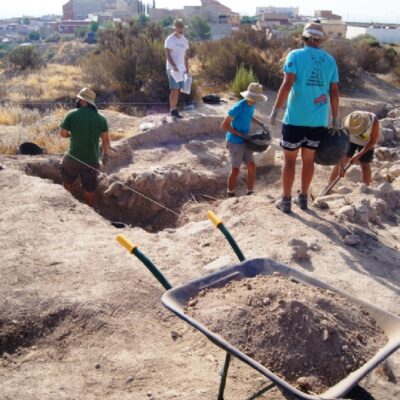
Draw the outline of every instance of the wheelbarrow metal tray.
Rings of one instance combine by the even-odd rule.
[[[270,259],[261,258],[246,261],[228,267],[167,291],[162,297],[162,301],[165,306],[179,317],[204,334],[215,344],[249,365],[268,378],[287,392],[303,400],[333,399],[342,397],[373,369],[400,347],[400,318],[328,285],[316,279],[310,277],[283,264]],[[368,361],[358,369],[320,395],[316,396],[307,394],[299,390],[275,374],[267,368],[245,354],[208,328],[185,313],[185,307],[189,300],[194,297],[203,289],[213,287],[221,287],[230,281],[237,279],[250,278],[259,275],[272,275],[275,271],[290,279],[338,293],[367,310],[376,321],[378,326],[383,330],[388,338],[388,342]]]

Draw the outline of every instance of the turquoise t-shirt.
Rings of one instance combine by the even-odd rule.
[[[284,124],[299,126],[316,127],[322,126],[327,127],[329,122],[330,106],[330,84],[339,82],[338,70],[335,59],[323,49],[306,46],[304,48],[291,51],[288,55],[283,69],[285,73],[291,73],[297,75],[289,96],[287,108],[283,120]]]
[[[228,111],[228,115],[234,119],[231,124],[234,129],[243,134],[247,134],[249,133],[252,120],[255,110],[255,105],[248,105],[246,99],[242,99],[237,103]],[[232,143],[241,144],[245,141],[229,132],[226,132],[226,140]]]

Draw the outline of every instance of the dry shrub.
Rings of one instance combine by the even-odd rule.
[[[155,24],[141,24],[137,21],[130,21],[127,26],[117,25],[115,29],[111,29],[99,32],[99,51],[89,57],[83,65],[87,79],[91,82],[92,86],[99,91],[104,90],[116,92],[120,98],[130,94],[139,101],[152,99],[166,100],[169,94],[167,77],[165,71],[165,57],[163,29]]]
[[[36,110],[30,110],[24,109],[18,106],[10,105],[0,106],[0,125],[13,126],[19,124],[26,126],[27,125],[31,125],[37,121],[41,118],[40,113]]]

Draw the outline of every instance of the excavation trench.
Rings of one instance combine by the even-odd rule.
[[[196,215],[200,207],[211,206],[224,197],[227,172],[225,168],[220,168],[216,170],[198,169],[190,169],[187,164],[182,163],[172,166],[152,167],[136,170],[127,169],[119,173],[102,176],[96,194],[96,204],[95,209],[101,216],[109,221],[117,228],[122,228],[126,226],[138,226],[150,232],[156,232],[168,228],[174,228],[191,221],[191,209]],[[29,175],[47,179],[57,184],[62,184],[59,165],[60,158],[49,158],[33,159],[25,164],[25,172]],[[83,201],[83,195],[79,177],[74,184],[74,194],[78,200]]]

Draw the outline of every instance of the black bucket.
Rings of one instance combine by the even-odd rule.
[[[23,142],[19,147],[19,149],[18,154],[27,155],[39,155],[47,153],[47,151],[34,143],[30,142]]]
[[[255,152],[263,152],[267,150],[269,146],[272,141],[272,138],[268,130],[265,129],[261,131],[253,134],[250,134],[248,138],[246,138],[246,145],[249,150]]]
[[[330,166],[338,164],[341,159],[347,154],[350,142],[349,141],[349,135],[347,129],[341,129],[336,134],[334,129],[330,128],[328,133],[322,135],[319,147],[316,151],[315,158],[315,163],[322,165]]]

